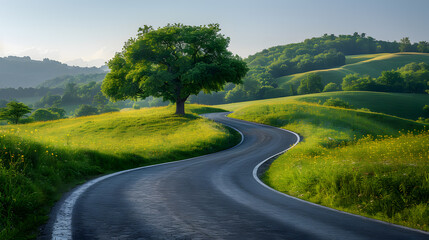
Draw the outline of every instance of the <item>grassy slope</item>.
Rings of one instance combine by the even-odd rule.
[[[429,103],[429,94],[414,94],[394,93],[372,92],[329,92],[331,93],[312,94],[298,97],[296,100],[308,102],[323,102],[330,98],[339,98],[349,103],[357,108],[367,108],[374,112],[383,113],[409,119],[415,120],[423,115],[423,106]]]
[[[97,175],[124,169],[192,157],[218,151],[232,146],[239,142],[240,137],[237,133],[209,120],[198,117],[195,113],[211,112],[220,110],[203,106],[187,105],[187,114],[183,116],[175,116],[173,107],[166,107],[136,110],[84,117],[80,118],[36,123],[24,125],[4,126],[0,127],[0,239],[10,239],[25,238],[37,233],[37,228],[45,219],[51,205],[71,186]]]
[[[378,112],[414,120],[422,115],[422,109],[425,104],[429,104],[429,95],[423,94],[388,93],[376,92],[370,92],[358,91],[354,92],[350,91],[351,92],[334,92],[304,95],[280,98],[243,102],[220,105],[217,106],[227,110],[234,111],[242,107],[243,107],[258,103],[284,103],[290,100],[294,100],[308,102],[319,102],[319,100],[323,103],[326,99],[333,98],[339,98],[348,102],[357,108],[367,108],[374,112]]]
[[[270,186],[292,195],[327,206],[420,229],[428,230],[429,220],[429,208],[428,204],[429,188],[429,133],[425,132],[417,135],[409,134],[402,135],[398,130],[405,129],[421,129],[425,126],[412,121],[383,114],[329,107],[301,101],[295,97],[225,105],[223,107],[230,110],[235,109],[232,117],[253,121],[293,130],[303,136],[304,141],[277,159],[271,166],[264,179]],[[323,94],[314,94],[315,98],[323,96]],[[378,136],[376,140],[366,135]],[[385,137],[390,134],[394,137]]]
[[[300,80],[306,77],[307,73],[318,73],[322,78],[323,85],[332,82],[339,84],[342,84],[342,78],[349,74],[357,73],[365,75],[369,75],[372,77],[376,77],[380,76],[382,71],[385,71],[399,68],[411,62],[425,62],[429,64],[429,54],[425,53],[395,53],[393,54],[376,54],[364,55],[348,56],[346,60],[346,65],[338,68],[310,71],[310,72],[295,74],[277,78],[280,87],[282,87],[286,84],[290,84],[299,85]]]

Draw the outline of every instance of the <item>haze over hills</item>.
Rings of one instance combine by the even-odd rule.
[[[35,87],[47,80],[66,75],[90,74],[103,73],[105,72],[105,68],[69,66],[69,65],[56,61],[45,58],[43,61],[33,60],[29,57],[20,57],[10,56],[8,57],[0,58],[0,88],[16,88],[21,87],[26,88],[31,87]]]

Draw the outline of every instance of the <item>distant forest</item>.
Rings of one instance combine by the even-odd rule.
[[[8,57],[0,58],[0,88],[16,88],[20,87],[24,88],[35,87],[47,80],[66,75],[90,74],[101,73],[105,72],[105,70],[101,68],[91,67],[92,68],[84,67],[70,66],[53,60],[45,59],[41,61],[33,60],[29,57],[18,57],[10,56]]]

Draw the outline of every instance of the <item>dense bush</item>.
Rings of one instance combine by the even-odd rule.
[[[37,109],[36,111],[32,113],[31,117],[36,121],[46,121],[60,119],[60,115],[57,113],[51,111],[47,109]]]

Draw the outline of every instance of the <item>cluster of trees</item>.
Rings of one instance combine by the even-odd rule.
[[[59,119],[66,118],[66,112],[64,109],[55,107],[51,107],[47,109],[43,109],[43,108],[38,109],[31,114],[31,118],[35,121],[44,121],[55,120]]]
[[[330,49],[316,55],[313,55],[309,53],[298,55],[292,58],[287,57],[287,55],[282,55],[270,64],[266,69],[266,70],[271,78],[277,78],[283,76],[292,74],[297,73],[305,72],[317,69],[323,69],[330,68],[343,65],[345,64],[345,55],[341,52],[334,49]],[[307,52],[312,52],[310,51],[304,51]]]
[[[45,96],[40,99],[40,101],[35,104],[35,108],[43,108],[63,106],[83,104],[90,104],[95,103],[95,105],[106,104],[108,100],[100,93],[101,87],[101,83],[91,82],[90,83],[84,84],[79,85],[75,83],[68,83],[65,88],[63,95],[53,95],[49,93]]]
[[[406,38],[402,38],[400,42],[399,49],[400,52],[416,52],[429,53],[429,43],[425,41],[421,41],[418,43],[414,43],[412,44],[408,37],[404,37]]]
[[[421,63],[417,63],[413,62],[395,70],[387,71],[383,71],[381,75],[377,78],[373,78],[367,75],[350,74],[343,78],[342,87],[343,91],[370,91],[393,92],[418,93],[424,93],[429,91],[429,65],[423,62]]]
[[[34,121],[44,121],[60,119],[66,117],[66,111],[63,109],[54,107],[46,109],[38,109],[30,115],[32,109],[28,106],[22,103],[15,101],[11,101],[6,104],[6,106],[0,108],[0,120],[5,120],[13,124],[33,122]]]

